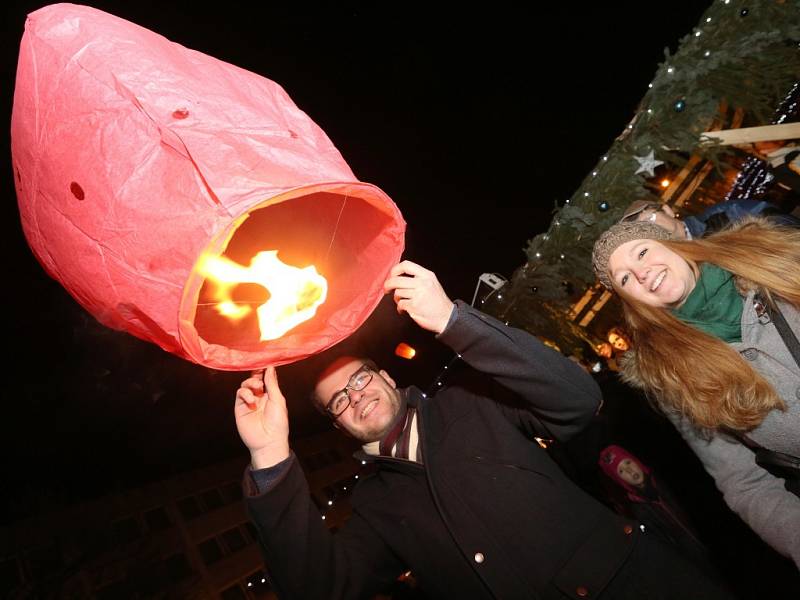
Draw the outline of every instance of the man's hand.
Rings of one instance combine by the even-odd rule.
[[[386,293],[394,290],[394,298],[399,313],[406,312],[418,325],[427,330],[440,333],[444,330],[454,309],[454,305],[443,290],[434,273],[410,261],[403,261],[392,268],[388,278],[384,284],[384,289]]]
[[[254,371],[251,376],[243,382],[237,392],[234,409],[237,427],[240,437],[251,453],[251,463],[254,470],[273,466],[290,456],[288,439],[289,431],[288,413],[285,399],[279,388],[275,367],[269,367],[264,371]]]

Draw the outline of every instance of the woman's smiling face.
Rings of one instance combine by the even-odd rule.
[[[696,275],[690,264],[678,254],[656,241],[647,239],[640,239],[627,242],[616,248],[609,258],[608,265],[609,273],[615,289],[625,297],[659,308],[676,308],[682,304],[696,285]]]

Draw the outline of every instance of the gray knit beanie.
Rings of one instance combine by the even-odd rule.
[[[638,222],[634,221],[617,223],[604,232],[597,240],[594,245],[592,259],[594,271],[600,282],[608,289],[612,290],[612,284],[608,269],[608,262],[611,255],[620,245],[633,240],[641,239],[664,240],[673,239],[671,233],[665,229],[653,223],[645,221]]]

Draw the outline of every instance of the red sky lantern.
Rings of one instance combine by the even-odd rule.
[[[11,127],[13,168],[23,228],[35,256],[78,302],[105,325],[130,332],[184,358],[218,369],[240,370],[292,362],[329,347],[349,335],[364,322],[383,296],[382,283],[402,253],[405,222],[391,199],[377,187],[359,181],[323,131],[295,105],[279,85],[260,76],[179,45],[134,24],[89,7],[63,4],[48,6],[29,15],[21,43]]]
[[[401,342],[396,346],[395,350],[395,354],[400,357],[409,360],[414,358],[416,354],[416,350],[411,346],[403,342]]]

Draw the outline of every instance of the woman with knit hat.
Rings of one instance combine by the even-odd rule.
[[[800,331],[800,232],[752,218],[700,240],[677,241],[668,232],[651,222],[622,222],[603,233],[594,245],[593,265],[600,282],[620,295],[633,345],[622,364],[623,380],[642,389],[667,415],[704,464],[728,503],[765,541],[800,566],[800,500],[791,465],[800,463],[800,348],[796,342]],[[778,461],[787,467],[776,476],[760,465]]]

